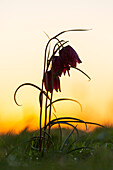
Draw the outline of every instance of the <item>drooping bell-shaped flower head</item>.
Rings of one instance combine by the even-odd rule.
[[[65,76],[66,71],[68,71],[68,75],[69,75],[69,71],[70,69],[69,65],[66,66],[63,61],[61,57],[59,56],[54,56],[52,62],[52,66],[53,74],[57,76],[61,76],[63,72]]]
[[[75,67],[76,67],[76,63],[82,63],[82,62],[79,57],[77,53],[72,47],[68,45],[68,46],[62,48],[59,52],[60,56],[62,60],[65,65],[69,65]]]
[[[63,62],[64,66],[64,68],[68,71],[69,71],[69,67],[72,66],[72,67],[76,67],[77,63],[82,63],[82,62],[79,57],[77,53],[72,47],[68,45],[68,46],[62,48],[59,52],[61,61]]]
[[[69,75],[70,75],[69,72],[71,66],[76,68],[77,63],[81,63],[82,62],[79,58],[78,54],[76,52],[72,47],[68,45],[68,46],[62,48],[59,52],[59,56],[54,56],[52,62],[52,66],[53,74],[55,74],[59,76],[61,76],[62,73],[64,73],[64,76],[67,70],[68,74]]]
[[[48,71],[47,71],[44,76],[44,82],[46,91],[47,89],[51,94],[53,90],[54,88],[58,93],[58,89],[61,93],[60,85],[60,81],[59,76],[54,76],[52,70]]]
[[[53,75],[60,76],[61,76],[62,73],[64,69],[64,65],[62,61],[60,56],[54,56],[52,62],[52,67]]]

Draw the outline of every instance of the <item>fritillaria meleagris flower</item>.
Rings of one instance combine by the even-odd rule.
[[[64,73],[64,76],[67,70],[69,76],[69,71],[71,66],[76,68],[77,63],[81,63],[81,60],[80,60],[78,55],[74,49],[70,46],[69,45],[67,46],[62,48],[59,52],[59,56],[54,56],[52,61],[52,65],[53,73],[57,75],[61,76],[62,73]]]
[[[62,73],[64,69],[64,65],[62,60],[60,56],[54,56],[52,62],[52,68],[53,74],[57,76],[61,76]]]
[[[48,71],[47,71],[44,76],[44,82],[46,91],[47,89],[51,94],[54,88],[58,93],[58,89],[61,93],[60,85],[60,81],[59,76],[55,76],[52,72],[52,70]]]
[[[63,72],[65,76],[66,71],[67,71],[69,76],[70,76],[69,71],[71,66],[76,68],[77,63],[81,63],[82,62],[79,58],[78,54],[76,52],[72,47],[68,45],[68,46],[62,48],[59,52],[59,56],[54,56],[52,60],[52,65],[51,70],[46,72],[44,76],[44,79],[45,89],[51,92],[52,92],[54,88],[58,93],[58,90],[61,91],[60,86],[60,78],[59,78],[62,74]]]
[[[76,63],[82,63],[82,62],[79,58],[78,54],[76,52],[72,47],[68,45],[68,46],[62,48],[59,52],[61,59],[66,66],[69,65],[75,67],[76,67]]]

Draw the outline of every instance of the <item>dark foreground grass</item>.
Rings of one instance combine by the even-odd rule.
[[[17,135],[13,135],[9,134],[0,136],[0,170],[6,170],[4,169],[10,170],[17,169],[15,170],[20,170],[29,169],[27,170],[46,169],[55,170],[55,169],[59,170],[61,169],[66,170],[70,169],[99,170],[109,170],[113,169],[113,128],[97,128],[92,132],[88,132],[88,133],[80,131],[78,136],[76,132],[72,134],[65,144],[64,146],[63,143],[66,138],[71,131],[68,129],[63,129],[62,132],[62,141],[59,136],[59,129],[53,129],[51,132],[51,141],[52,139],[48,153],[46,151],[44,157],[40,156],[37,150],[36,146],[36,142],[29,140],[31,139],[35,139],[38,134],[37,133],[39,132],[27,132],[26,130],[21,133],[22,134]]]

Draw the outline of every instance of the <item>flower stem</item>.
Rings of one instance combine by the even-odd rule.
[[[44,154],[45,141],[46,128],[47,120],[47,106],[48,98],[46,97],[45,110],[45,120],[44,127],[43,140],[43,153],[41,154]],[[48,92],[47,90],[47,94],[48,96]]]
[[[51,94],[50,105],[49,116],[49,124],[50,122],[51,120],[51,110],[52,106],[51,108],[52,104],[51,105],[52,101],[53,91]],[[48,134],[47,147],[47,152],[49,148],[49,143],[50,133],[51,125],[50,127],[50,123],[49,125],[48,133],[49,135]]]
[[[42,107],[40,107],[40,131],[39,144],[39,150],[41,153],[41,144],[42,146],[41,137],[42,131],[41,127],[42,117]]]

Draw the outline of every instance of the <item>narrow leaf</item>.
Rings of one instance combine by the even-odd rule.
[[[82,73],[87,77],[88,77],[89,81],[92,79],[85,73],[85,72],[78,68],[70,66],[73,68],[74,68]]]
[[[90,147],[78,147],[80,148],[76,148],[67,152],[67,153],[71,153],[71,152],[83,149],[94,149]]]
[[[75,129],[74,127],[73,129],[65,139],[60,149],[62,151],[66,143],[69,138],[73,133]]]
[[[54,37],[57,37],[62,34],[67,32],[76,31],[88,31],[92,29],[69,29],[71,30],[66,30],[59,33]]]
[[[41,89],[41,88],[34,84],[30,83],[23,83],[25,84],[21,84],[15,91],[14,95],[14,99],[15,103],[19,106],[22,106],[18,104],[16,98],[17,91],[22,87],[28,85],[32,86],[39,90],[50,100],[50,99],[46,92]]]
[[[56,102],[61,101],[67,100],[68,101],[73,101],[79,104],[82,112],[82,106],[77,100],[68,98],[61,98],[56,100],[55,100],[47,106],[47,108],[51,106],[50,105]]]

